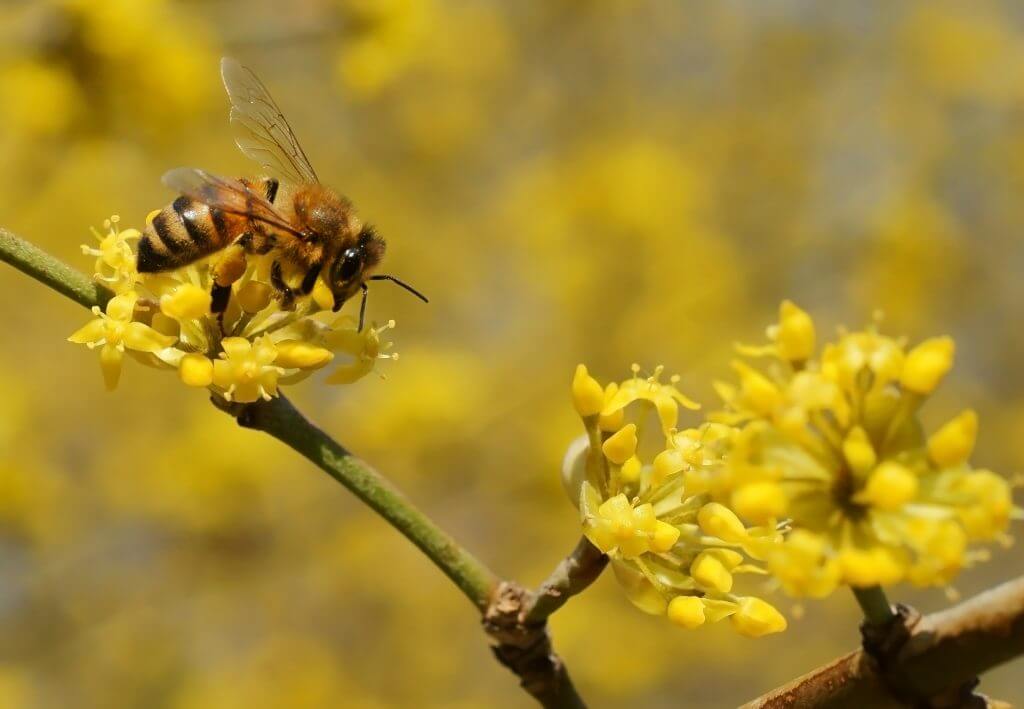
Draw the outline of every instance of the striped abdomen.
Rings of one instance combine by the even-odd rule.
[[[173,203],[162,210],[147,224],[138,248],[137,267],[140,272],[156,272],[170,270],[184,266],[224,248],[244,234],[254,231],[256,227],[248,217],[220,210],[185,196],[179,196]],[[272,202],[277,188],[277,180],[242,180],[248,185],[266,193]]]
[[[181,195],[169,206],[160,211],[147,225],[139,245],[137,267],[140,272],[157,272],[181,267],[225,247],[242,232],[230,228],[228,217],[232,223],[239,223],[243,230],[248,220],[234,215],[227,215],[217,210],[212,210],[206,205]]]

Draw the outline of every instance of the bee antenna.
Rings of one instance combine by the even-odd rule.
[[[411,293],[425,303],[429,303],[428,298],[410,285],[392,275],[382,274],[370,276],[369,280],[379,281],[380,280],[387,280],[392,282]]]

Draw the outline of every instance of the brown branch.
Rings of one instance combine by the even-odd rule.
[[[1024,653],[1024,576],[996,587],[947,610],[908,623],[909,636],[891,656],[884,673],[880,671],[879,663],[863,650],[854,651],[745,705],[743,709],[776,709],[786,707],[867,707],[906,706],[893,697],[893,687],[899,687],[899,693],[930,699],[926,706],[984,706],[980,697],[966,697],[977,675]]]
[[[607,565],[608,557],[591,544],[586,537],[582,537],[577,546],[570,555],[563,559],[552,573],[531,597],[522,612],[522,622],[527,625],[542,623],[572,596],[578,594],[595,581]]]
[[[585,589],[600,575],[607,563],[607,557],[582,537],[574,551],[562,561],[536,592],[530,592],[514,582],[503,582],[483,619],[484,630],[492,640],[492,650],[499,661],[520,677],[520,685],[545,707],[561,709],[579,709],[585,706],[574,687],[563,662],[553,649],[547,627],[547,618],[571,597]]]

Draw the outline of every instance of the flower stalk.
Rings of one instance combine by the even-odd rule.
[[[853,593],[864,614],[865,619],[868,624],[876,626],[884,626],[895,617],[892,608],[884,591],[879,585],[865,588],[852,587]]]

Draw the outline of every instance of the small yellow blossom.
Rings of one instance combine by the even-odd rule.
[[[120,377],[123,356],[126,349],[140,352],[153,353],[173,345],[176,338],[163,335],[143,323],[133,321],[136,299],[132,294],[114,296],[107,304],[105,313],[95,306],[91,309],[96,317],[69,337],[70,342],[87,345],[91,349],[99,346],[101,366],[106,387],[111,390],[116,387]]]
[[[133,242],[142,237],[137,229],[120,230],[119,226],[120,218],[115,215],[104,222],[105,234],[92,228],[92,233],[99,243],[97,247],[82,245],[81,249],[84,254],[97,257],[94,263],[94,277],[116,293],[126,292],[133,287],[138,277]]]
[[[782,304],[779,323],[768,330],[776,345],[743,350],[773,360],[761,371],[744,362],[734,363],[741,385],[718,385],[728,408],[711,416],[713,421],[738,427],[736,434],[721,437],[723,464],[713,470],[696,469],[685,474],[690,490],[706,489],[715,499],[733,508],[705,506],[703,528],[723,539],[742,533],[743,523],[731,517],[734,510],[746,520],[765,525],[786,517],[790,531],[782,543],[761,549],[769,570],[794,595],[825,596],[841,583],[860,587],[908,581],[921,585],[947,584],[961,568],[980,557],[968,549],[968,542],[1001,538],[1014,511],[1007,481],[987,471],[972,470],[967,463],[978,432],[975,412],[966,411],[926,438],[916,412],[953,365],[954,343],[949,337],[932,338],[908,350],[904,342],[870,330],[841,333],[837,341],[826,344],[818,357],[805,347],[814,343],[814,325],[794,304]]]
[[[336,325],[334,331],[325,337],[325,345],[330,349],[343,352],[352,358],[352,362],[338,366],[326,381],[330,384],[344,384],[356,381],[372,371],[379,360],[398,360],[398,354],[389,352],[392,345],[391,341],[384,341],[381,337],[385,332],[395,327],[395,321],[391,320],[383,326],[372,326],[359,331],[352,327],[347,328]],[[343,323],[350,320],[343,318],[338,323]]]
[[[253,342],[241,337],[228,337],[221,341],[222,352],[219,359],[213,363],[213,382],[224,391],[225,400],[243,403],[256,401],[260,398],[269,399],[277,393],[277,380],[285,371],[280,367],[273,364],[277,356],[277,347],[265,336]]]
[[[723,464],[717,443],[728,438],[722,426],[711,424],[699,429],[675,430],[680,409],[697,406],[676,389],[674,377],[667,385],[660,381],[661,367],[650,378],[639,379],[635,365],[633,378],[601,388],[582,367],[577,369],[572,388],[573,398],[587,433],[570,447],[564,463],[563,483],[580,512],[583,532],[592,544],[610,557],[611,568],[628,598],[644,612],[666,615],[674,624],[690,629],[739,615],[732,623],[740,634],[754,635],[781,631],[786,625],[765,609],[772,607],[758,598],[758,605],[733,592],[737,574],[764,573],[753,560],[774,547],[779,535],[774,526],[747,528],[729,508],[711,500],[707,490],[685,484],[686,476],[698,469],[707,473]],[[608,417],[615,417],[616,428],[609,425]],[[579,406],[580,398],[588,399],[586,406]],[[585,385],[585,398],[579,395]]]

